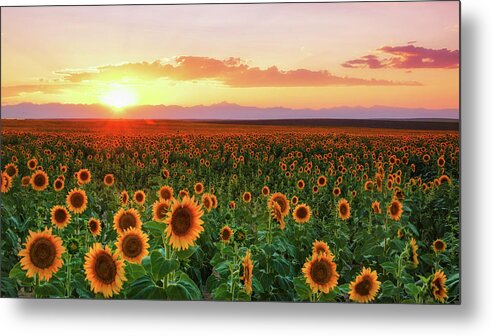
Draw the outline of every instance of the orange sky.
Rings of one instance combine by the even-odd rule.
[[[207,105],[225,101],[242,105],[263,107],[278,106],[297,108],[326,108],[336,106],[365,106],[382,105],[404,107],[459,108],[459,2],[442,2],[220,5],[1,8],[2,79],[2,105],[26,102],[43,103],[107,104],[116,108],[132,105]]]

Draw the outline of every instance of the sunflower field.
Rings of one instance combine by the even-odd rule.
[[[448,304],[460,302],[460,207],[459,132],[314,127],[225,125],[209,123],[157,121],[25,121],[3,120],[1,158],[1,297],[251,301],[277,301]]]

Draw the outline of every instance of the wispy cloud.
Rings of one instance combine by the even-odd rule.
[[[387,57],[380,55],[371,54],[358,58],[347,61],[341,65],[347,68],[368,68],[373,69],[386,68],[407,69],[430,68],[451,69],[459,67],[459,50],[450,50],[446,48],[440,49],[432,49],[416,46],[411,44],[402,46],[384,46],[376,50]]]
[[[1,91],[2,97],[6,98],[18,96],[22,94],[33,93],[54,94],[62,93],[68,86],[72,87],[75,85],[71,84],[64,83],[62,84],[32,84],[20,85],[6,86],[2,86]]]
[[[87,81],[108,81],[137,79],[144,80],[153,80],[163,78],[178,81],[213,80],[230,87],[240,88],[257,87],[311,87],[334,86],[413,86],[422,84],[412,81],[396,81],[377,79],[367,79],[336,75],[326,70],[314,70],[304,69],[282,70],[275,66],[262,69],[258,67],[252,67],[240,58],[233,57],[222,60],[208,57],[186,56],[178,56],[171,62],[163,62],[159,60],[152,62],[142,62],[100,66],[94,71],[65,71],[59,72],[63,77],[65,81],[76,83]]]

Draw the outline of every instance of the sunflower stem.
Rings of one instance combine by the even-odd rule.
[[[71,275],[71,256],[68,252],[67,261],[67,269],[66,284],[67,298],[71,297],[70,296],[71,291],[70,287]]]

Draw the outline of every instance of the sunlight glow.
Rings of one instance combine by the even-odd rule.
[[[137,95],[133,90],[123,87],[116,87],[104,95],[101,99],[103,103],[116,109],[121,109],[128,106],[136,104],[137,100]]]

